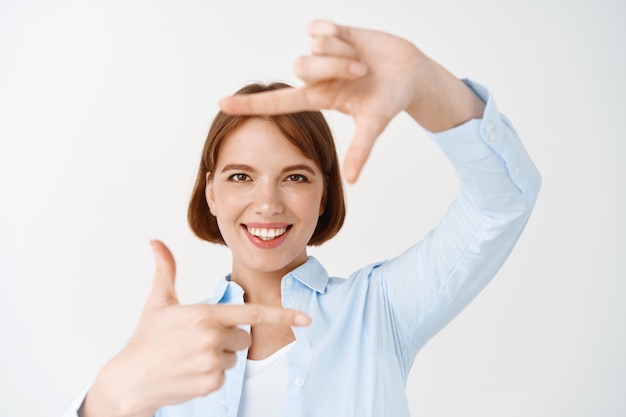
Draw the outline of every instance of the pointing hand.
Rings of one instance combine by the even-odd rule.
[[[180,403],[198,396],[206,395],[220,388],[224,381],[224,372],[236,364],[236,351],[247,349],[251,342],[249,333],[241,329],[239,325],[273,324],[278,325],[301,326],[310,324],[310,318],[301,312],[262,305],[212,305],[200,304],[183,306],[179,304],[175,289],[175,264],[173,256],[166,246],[159,241],[152,241],[151,245],[156,259],[156,268],[152,288],[144,307],[139,323],[127,346],[106,365],[98,376],[87,396],[83,408],[83,416],[87,417],[117,413],[136,416],[152,416],[160,406]]]

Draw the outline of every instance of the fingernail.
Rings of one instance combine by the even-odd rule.
[[[236,95],[228,96],[221,99],[218,103],[221,111],[230,114],[237,111],[237,107],[241,104],[241,98]]]
[[[311,323],[311,319],[307,315],[301,314],[294,316],[294,324],[298,326],[307,326]]]
[[[351,167],[346,167],[348,168],[344,168],[344,172],[343,172],[345,180],[349,183],[351,184],[355,183],[358,174],[357,170]]]
[[[359,62],[352,62],[350,65],[349,69],[352,74],[360,76],[365,75],[367,71],[367,68],[363,63]]]
[[[150,246],[154,256],[155,256],[155,259],[158,260],[160,259],[160,255],[158,250],[157,249],[157,240],[155,239],[153,239],[149,241]]]

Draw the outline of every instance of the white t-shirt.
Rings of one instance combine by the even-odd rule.
[[[247,360],[239,409],[238,417],[282,417],[284,412],[284,407],[286,390],[287,370],[287,355],[295,341],[283,347],[267,358],[260,360]]]

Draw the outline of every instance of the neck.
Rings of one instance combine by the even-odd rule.
[[[231,277],[231,281],[235,282],[243,288],[244,292],[244,302],[249,303],[282,306],[281,291],[281,279],[288,273],[293,270],[306,261],[305,259],[295,265],[289,265],[277,271],[264,271],[254,270],[233,264]]]
[[[231,277],[231,281],[235,282],[242,287],[245,293],[244,300],[247,303],[255,303],[278,306],[282,306],[281,291],[281,281],[284,276],[306,262],[308,256],[305,249],[288,262],[282,263],[280,257],[273,256],[269,253],[267,256],[247,257],[242,258],[233,253],[233,260]]]
[[[247,303],[282,306],[281,293],[281,280],[283,275],[277,276],[279,275],[262,274],[253,276],[248,275],[244,278],[242,275],[234,275],[230,278],[244,289],[244,301]]]

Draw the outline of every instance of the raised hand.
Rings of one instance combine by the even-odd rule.
[[[343,166],[344,177],[350,182],[355,182],[367,159],[376,139],[395,115],[402,111],[406,111],[425,128],[432,131],[441,131],[482,115],[483,105],[464,84],[425,55],[410,42],[387,33],[338,25],[327,21],[317,20],[309,24],[308,31],[312,38],[311,55],[299,58],[294,65],[295,74],[304,81],[304,86],[296,89],[285,89],[249,95],[237,95],[226,98],[220,102],[221,109],[227,113],[268,115],[311,110],[334,109],[352,116],[355,122],[355,134],[346,154]]]
[[[152,416],[160,406],[180,403],[195,397],[208,394],[220,388],[224,380],[224,372],[236,364],[236,351],[246,349],[251,343],[250,335],[237,325],[272,324],[294,326],[308,325],[311,319],[304,314],[296,311],[261,305],[209,305],[201,304],[185,306],[179,305],[175,290],[175,264],[173,256],[164,244],[158,241],[151,242],[156,259],[156,271],[151,292],[147,300],[139,323],[127,346],[106,365],[96,379],[86,398],[81,414],[86,417],[115,415],[124,416]]]

